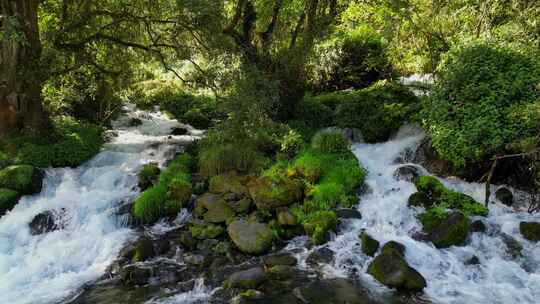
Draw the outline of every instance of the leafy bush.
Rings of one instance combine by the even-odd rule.
[[[27,164],[38,167],[75,167],[83,163],[91,158],[99,152],[103,143],[102,132],[102,128],[92,124],[79,122],[70,117],[64,117],[55,120],[53,123],[53,130],[48,136],[42,137],[33,137],[25,136],[6,139],[3,145],[5,151],[11,154],[15,163],[22,164]]]
[[[320,245],[327,241],[327,236],[330,230],[336,229],[338,221],[336,213],[333,211],[319,211],[309,214],[305,219],[303,225],[306,232],[310,237],[314,244]]]
[[[448,59],[439,74],[440,78],[435,85],[433,93],[424,106],[422,113],[425,119],[425,126],[433,142],[433,146],[440,155],[458,167],[463,167],[473,162],[488,159],[495,155],[510,152],[521,141],[536,136],[538,128],[538,111],[531,111],[540,101],[540,92],[537,86],[540,82],[540,56],[523,54],[507,48],[484,44],[474,44],[452,50],[449,54]]]
[[[307,96],[299,103],[297,111],[297,119],[288,122],[289,126],[300,133],[306,139],[310,138],[319,130],[326,127],[332,126],[334,110],[321,102],[321,96]]]
[[[366,142],[377,142],[386,140],[397,131],[403,124],[414,119],[413,114],[416,110],[418,103],[418,98],[405,87],[399,84],[383,81],[375,84],[368,88],[346,94],[333,94],[334,98],[338,98],[336,102],[338,104],[336,109],[335,120],[337,126],[345,128],[356,128],[360,129]]]
[[[323,91],[340,90],[352,88],[363,88],[378,80],[387,78],[392,76],[392,67],[388,59],[386,52],[386,44],[381,35],[366,25],[362,25],[351,31],[349,31],[326,43],[318,53],[324,55],[315,63],[314,74],[314,85],[317,91]]]
[[[350,143],[348,139],[341,133],[336,131],[324,131],[316,134],[312,139],[311,145],[312,149],[325,153],[345,153],[349,151],[350,147]]]
[[[280,141],[281,147],[280,152],[285,153],[288,157],[292,157],[296,155],[300,150],[304,144],[304,142],[301,135],[297,132],[293,130],[290,130],[287,134],[280,139]]]
[[[0,170],[12,164],[11,158],[5,153],[1,151],[0,152]]]

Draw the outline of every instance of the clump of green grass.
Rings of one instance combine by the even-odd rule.
[[[343,134],[337,131],[324,131],[316,134],[312,139],[311,144],[311,148],[317,151],[324,153],[345,153],[349,151],[351,143]]]

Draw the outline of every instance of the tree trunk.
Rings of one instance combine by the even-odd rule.
[[[40,68],[41,43],[39,38],[38,21],[38,10],[39,0],[0,0],[0,27],[2,31],[0,38],[0,138],[19,131],[42,132],[48,125],[48,120],[42,104],[41,91],[44,80],[44,76]]]

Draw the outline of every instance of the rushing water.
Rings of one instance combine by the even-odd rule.
[[[162,164],[175,153],[179,145],[192,141],[194,137],[200,135],[199,131],[190,129],[190,135],[182,136],[169,136],[173,127],[186,127],[173,120],[168,119],[161,112],[141,112],[128,105],[127,114],[113,123],[114,131],[109,135],[113,138],[105,146],[103,151],[81,167],[74,169],[47,169],[43,190],[40,194],[24,197],[12,211],[0,219],[0,303],[20,304],[33,303],[53,303],[74,293],[84,284],[100,277],[115,258],[124,244],[134,236],[133,232],[120,222],[117,213],[122,204],[130,201],[138,195],[137,180],[136,174],[142,165],[149,162],[155,162]],[[65,210],[63,219],[64,229],[36,236],[31,236],[28,224],[35,215],[47,210]],[[135,118],[140,119],[140,125],[130,127]]]
[[[413,128],[404,128],[393,140],[378,144],[355,144],[353,150],[360,162],[369,172],[366,183],[370,186],[368,193],[363,195],[357,208],[362,213],[362,220],[348,220],[338,235],[326,246],[335,252],[335,263],[325,266],[324,271],[327,276],[354,276],[381,292],[387,290],[365,272],[372,258],[363,254],[360,248],[359,234],[364,229],[382,244],[393,239],[406,245],[406,260],[425,277],[428,285],[425,291],[427,297],[434,303],[465,303],[469,304],[482,303],[488,304],[499,303],[538,303],[540,296],[540,246],[522,238],[519,232],[519,222],[525,220],[539,220],[538,216],[531,215],[523,211],[516,211],[497,202],[490,205],[489,217],[483,219],[488,228],[486,233],[473,233],[466,246],[438,250],[431,244],[413,239],[414,233],[421,231],[421,225],[416,217],[422,208],[408,208],[407,203],[408,196],[416,191],[414,184],[394,177],[395,170],[402,165],[394,162],[406,151],[417,147],[423,138],[422,132]],[[469,195],[483,203],[485,195],[484,184],[467,183],[456,179],[448,180],[440,179],[446,186]],[[523,246],[522,258],[515,259],[510,256],[504,239],[509,235]],[[480,259],[481,265],[466,265],[466,261],[475,255]],[[304,258],[310,251],[305,251],[299,256]],[[425,169],[417,165],[423,173],[428,174]]]

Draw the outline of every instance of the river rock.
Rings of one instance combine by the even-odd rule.
[[[398,167],[395,171],[393,175],[396,180],[403,180],[411,182],[416,178],[420,176],[421,172],[419,168],[413,165],[405,165]]]
[[[241,271],[236,272],[231,275],[224,284],[226,288],[232,288],[247,289],[256,288],[260,286],[264,282],[266,278],[266,273],[262,267],[258,266],[253,268]]]
[[[256,205],[260,209],[274,209],[280,207],[287,206],[293,203],[301,201],[303,196],[303,186],[300,181],[292,179],[284,179],[279,182],[275,183],[266,178],[262,177],[251,181],[248,186],[251,197]]]
[[[360,234],[362,252],[367,255],[370,256],[374,256],[374,255],[377,251],[379,248],[380,243],[369,235],[369,234],[364,231]]]
[[[470,224],[468,218],[460,212],[454,212],[436,224],[433,228],[429,233],[428,238],[437,248],[445,248],[456,245],[460,245],[466,242],[470,229]]]
[[[186,135],[190,132],[185,128],[181,127],[174,127],[171,131],[170,135],[179,136]]]
[[[521,222],[519,226],[520,232],[524,238],[528,240],[533,242],[537,242],[540,241],[540,222]]]
[[[250,209],[252,204],[252,200],[251,199],[246,197],[236,201],[228,202],[228,204],[234,212],[238,213],[236,214],[248,213]]]
[[[428,208],[432,206],[435,202],[428,195],[423,192],[417,192],[412,194],[411,194],[408,199],[408,206],[413,207],[421,207]]]
[[[233,218],[235,213],[222,199],[216,203],[212,205],[210,209],[203,215],[204,221],[211,223],[223,223]]]
[[[54,211],[48,210],[38,214],[33,219],[29,224],[30,232],[33,235],[37,235],[50,232],[61,229],[64,227],[62,218],[65,214],[65,209],[61,209],[60,211]]]
[[[235,194],[239,198],[246,196],[248,194],[247,181],[247,177],[239,175],[236,172],[232,171],[223,174],[212,177],[209,182],[209,192],[216,194],[221,194],[230,193]]]
[[[382,251],[371,263],[368,268],[368,273],[380,282],[388,287],[395,288],[402,291],[420,291],[428,285],[422,275],[407,263],[402,252],[394,246],[385,246]]]
[[[284,207],[280,208],[278,208],[277,213],[277,217],[279,225],[284,226],[293,226],[297,225],[297,220],[295,216],[290,212],[288,208]]]
[[[471,232],[482,232],[482,233],[486,231],[487,227],[486,226],[482,220],[477,220],[473,222],[472,221],[471,228]]]
[[[193,225],[190,227],[190,231],[193,238],[198,240],[211,239],[215,238],[219,236],[223,233],[225,229],[222,227],[218,225],[210,223],[202,223],[196,222],[191,224]]]
[[[9,189],[4,188],[0,188],[0,217],[4,215],[6,213],[14,208],[18,202],[21,196],[17,191]]]
[[[257,222],[249,222],[242,219],[238,219],[229,224],[227,229],[229,236],[233,242],[242,252],[252,254],[262,254],[268,251],[272,247],[273,235],[271,229],[266,224]]]
[[[129,265],[122,268],[120,272],[120,276],[122,281],[125,285],[143,285],[147,284],[152,276],[152,269],[135,265]]]
[[[344,208],[340,209],[337,209],[336,211],[336,215],[341,219],[361,219],[362,217],[361,213],[356,209],[352,208]]]
[[[512,193],[508,188],[504,187],[500,188],[495,192],[495,195],[498,200],[505,205],[510,206],[512,206],[514,202],[514,198]]]
[[[313,267],[316,266],[324,264],[330,264],[334,259],[334,252],[328,248],[326,247],[322,247],[317,249],[316,249],[307,257],[306,262],[309,265]]]
[[[194,210],[196,215],[202,216],[206,210],[210,210],[211,209],[215,206],[221,206],[226,203],[224,199],[220,196],[215,194],[210,193],[206,193],[197,198],[197,199],[195,203],[195,210]]]
[[[42,186],[42,181],[44,176],[43,171],[37,168],[27,165],[12,165],[0,170],[0,188],[11,189],[16,191],[22,194],[33,194],[41,192]]]
[[[297,259],[293,256],[292,255],[287,253],[282,253],[284,254],[278,254],[267,256],[263,258],[263,262],[266,267],[271,267],[279,265],[292,266],[298,265],[297,264]]]
[[[341,278],[335,278],[333,279],[319,280],[308,284],[305,286],[294,289],[293,293],[301,303],[318,304],[380,304],[380,302],[372,298],[368,290],[358,285],[347,279]]]

